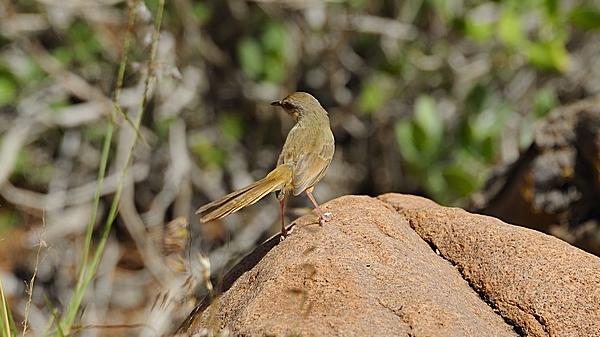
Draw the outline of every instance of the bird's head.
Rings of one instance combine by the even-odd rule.
[[[290,94],[281,100],[270,103],[273,106],[278,106],[282,108],[297,122],[305,117],[310,115],[319,117],[320,115],[327,116],[327,112],[323,108],[317,99],[311,95],[305,92],[295,92]]]

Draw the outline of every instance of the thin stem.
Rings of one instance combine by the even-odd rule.
[[[121,110],[118,104],[128,58],[135,21],[136,1],[128,7],[128,18],[129,16],[128,30],[126,35],[123,53],[120,64],[115,91],[113,98],[113,107],[111,111],[109,124],[107,128],[103,146],[101,161],[99,169],[97,185],[93,203],[92,212],[87,230],[82,258],[77,280],[73,296],[66,311],[62,324],[68,332],[71,325],[72,326],[77,312],[80,307],[82,300],[89,283],[88,279],[95,274],[97,263],[92,262],[92,267],[88,270],[88,259],[91,248],[92,236],[101,194],[101,189],[106,171],[114,130],[114,124],[117,112]],[[99,251],[102,252],[100,248],[95,254],[94,259],[96,259]],[[111,221],[105,225],[110,229]],[[107,240],[103,235],[102,240]],[[105,245],[101,243],[102,248]]]

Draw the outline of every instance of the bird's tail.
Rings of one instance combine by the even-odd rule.
[[[242,208],[253,204],[268,194],[275,191],[283,189],[285,185],[290,185],[293,177],[293,164],[283,164],[278,166],[264,178],[246,187],[231,193],[220,199],[200,207],[196,212],[196,214],[206,213],[199,220],[204,223],[213,220],[220,219],[237,211]]]

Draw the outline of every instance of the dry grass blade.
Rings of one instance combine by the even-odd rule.
[[[36,245],[38,248],[36,254],[36,258],[34,271],[32,276],[27,287],[28,298],[26,304],[24,316],[23,327],[23,337],[27,332],[30,306],[32,301],[33,291],[35,281],[38,271],[40,264],[44,261],[45,257],[41,257],[42,248],[46,248],[46,252],[52,248],[47,245],[43,238],[43,234],[45,229],[45,216],[42,216],[42,228],[36,239],[37,241]]]

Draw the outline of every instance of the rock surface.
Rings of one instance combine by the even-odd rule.
[[[506,336],[528,335],[533,336],[595,336],[600,329],[600,259],[553,237],[527,229],[506,224],[494,218],[471,214],[459,209],[442,207],[424,198],[389,193],[378,198],[350,196],[339,198],[324,205],[324,209],[334,214],[333,220],[320,227],[313,213],[297,220],[292,233],[281,243],[276,237],[265,243],[241,262],[224,278],[222,295],[209,306],[209,300],[202,303],[183,324],[180,333],[190,335],[206,330],[215,332],[227,329],[234,335],[259,336]]]
[[[600,257],[600,213],[598,205],[600,198],[600,96],[579,101],[572,104],[555,108],[551,114],[536,124],[531,146],[523,152],[515,162],[496,168],[483,189],[473,195],[468,210],[478,213],[493,216],[507,222],[542,231],[553,235]]]

